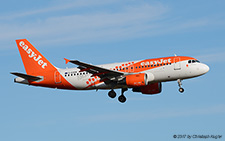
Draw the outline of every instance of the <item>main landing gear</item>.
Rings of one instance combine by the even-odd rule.
[[[121,90],[121,94],[118,98],[119,102],[123,103],[126,102],[126,97],[124,96],[124,92],[128,90],[128,88],[122,88]],[[115,98],[116,96],[116,94],[114,90],[112,88],[112,90],[108,92],[108,96],[111,98]]]
[[[111,98],[115,98],[116,97],[116,93],[112,88],[112,90],[108,92],[108,96]]]
[[[126,101],[126,97],[124,96],[124,92],[128,90],[128,88],[122,88],[121,94],[118,98],[118,100],[122,103],[124,103]]]
[[[180,87],[182,86],[181,79],[179,79],[177,80],[179,88],[179,92],[182,93],[184,92],[184,88]]]

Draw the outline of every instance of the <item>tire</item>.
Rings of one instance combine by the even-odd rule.
[[[111,98],[115,98],[116,96],[116,94],[114,90],[112,90],[108,92],[108,96]]]
[[[126,102],[126,97],[123,95],[122,95],[118,97],[119,102],[123,103]]]
[[[179,88],[179,92],[182,93],[184,92],[184,89],[183,88]]]

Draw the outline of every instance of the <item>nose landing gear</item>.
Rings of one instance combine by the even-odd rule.
[[[184,92],[184,89],[183,88],[179,88],[179,92],[182,93]]]
[[[179,79],[177,80],[179,88],[179,92],[182,93],[184,92],[184,88],[180,87],[182,86],[181,79]]]

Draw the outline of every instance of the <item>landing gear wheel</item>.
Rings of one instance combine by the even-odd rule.
[[[126,102],[126,97],[124,96],[124,92],[128,90],[128,88],[122,88],[121,90],[121,94],[118,98],[119,102],[123,103]]]
[[[181,87],[182,85],[181,81],[183,80],[179,79],[177,80],[179,88],[179,92],[182,93],[184,92],[184,89]]]
[[[111,98],[115,98],[116,96],[116,92],[113,90],[112,90],[108,92],[108,96]]]
[[[179,92],[182,93],[184,92],[184,89],[183,88],[179,88]]]
[[[118,98],[118,100],[122,103],[126,102],[126,97],[124,95],[120,95]]]

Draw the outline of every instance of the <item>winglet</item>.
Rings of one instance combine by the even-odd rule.
[[[66,63],[70,62],[70,60],[65,58],[63,59],[67,62],[64,63],[68,64]]]

